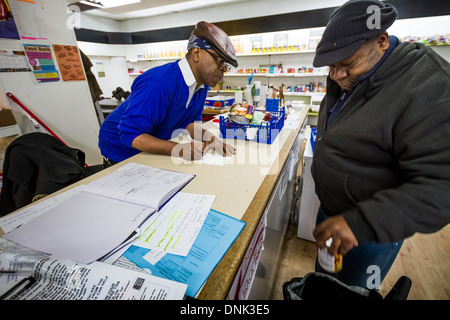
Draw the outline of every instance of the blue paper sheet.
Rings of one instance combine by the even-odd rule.
[[[203,285],[208,277],[245,226],[246,223],[211,209],[192,247],[187,256],[183,256],[167,254],[154,265],[142,258],[151,250],[135,246],[132,246],[122,255],[131,261],[141,268],[150,270],[153,275],[187,284],[188,286],[186,293],[189,296],[194,297]]]

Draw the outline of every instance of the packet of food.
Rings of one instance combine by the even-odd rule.
[[[253,105],[241,103],[235,103],[237,104],[233,104],[229,111],[228,116],[231,122],[242,124],[249,124],[251,121],[253,117],[254,109],[255,109]]]

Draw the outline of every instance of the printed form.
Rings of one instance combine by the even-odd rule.
[[[215,195],[201,195],[179,192],[159,211],[154,214],[147,220],[148,226],[140,237],[136,241],[133,245],[153,250],[179,255],[186,256],[189,252],[208,214],[215,199]]]

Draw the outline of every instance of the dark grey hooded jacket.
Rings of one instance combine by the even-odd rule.
[[[312,170],[318,196],[325,211],[330,215],[342,214],[360,244],[370,241],[383,242],[397,241],[412,235],[416,232],[429,233],[439,230],[450,222],[450,64],[431,49],[419,44],[401,43],[371,76],[360,83],[328,128],[324,131],[330,108],[334,105],[339,93],[339,85],[328,77],[327,82],[327,93],[321,104],[319,115]]]

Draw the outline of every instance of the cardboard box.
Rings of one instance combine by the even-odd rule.
[[[0,109],[0,127],[3,127],[12,125],[16,124],[16,122],[11,110],[10,109],[2,108],[4,109]]]
[[[312,233],[315,228],[317,213],[320,205],[320,201],[315,192],[315,184],[311,172],[311,168],[313,157],[313,150],[310,137],[310,128],[306,133],[307,141],[303,156],[304,163],[303,172],[303,180],[301,198],[299,205],[300,206],[299,210],[298,223],[297,237],[314,242],[315,242],[315,238],[313,237]]]

